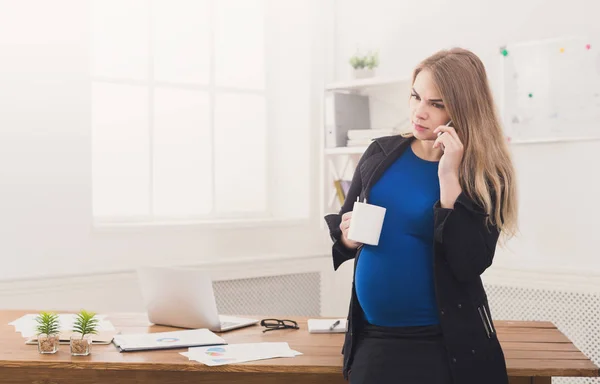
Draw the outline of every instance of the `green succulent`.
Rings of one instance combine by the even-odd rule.
[[[81,334],[81,338],[88,334],[96,334],[99,320],[95,317],[97,313],[81,310],[77,315],[73,325],[73,331]]]
[[[376,68],[379,64],[379,59],[377,51],[375,54],[371,54],[366,57],[365,65],[370,69]]]
[[[379,57],[378,52],[374,53],[374,54],[370,52],[364,56],[358,52],[352,56],[349,61],[350,65],[355,69],[360,69],[367,68],[372,69],[376,68],[379,64]]]
[[[365,66],[363,58],[355,55],[349,60],[350,65],[355,69],[361,69]]]
[[[40,335],[44,334],[47,335],[54,335],[60,332],[60,323],[58,314],[53,313],[49,312],[42,312],[35,318],[36,324],[37,322],[36,328],[37,334]]]

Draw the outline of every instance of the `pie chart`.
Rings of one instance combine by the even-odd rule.
[[[235,358],[218,358],[216,359],[212,359],[213,362],[218,363],[225,363],[233,361],[237,361],[236,360]]]
[[[210,356],[223,356],[223,354],[227,351],[223,348],[219,347],[213,347],[208,349],[207,349],[205,353]]]

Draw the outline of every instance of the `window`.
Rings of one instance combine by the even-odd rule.
[[[269,0],[94,0],[91,9],[92,30],[91,53],[93,214],[96,220],[136,222],[201,219],[302,218],[308,217],[310,113],[310,11],[307,3]]]

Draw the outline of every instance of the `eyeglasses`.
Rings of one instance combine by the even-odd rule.
[[[268,329],[263,330],[263,333],[269,331],[283,329],[300,329],[296,321],[291,320],[269,319],[264,319],[260,321],[260,325],[265,327]]]

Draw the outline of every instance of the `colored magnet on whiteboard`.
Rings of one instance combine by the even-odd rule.
[[[586,49],[589,50],[591,49],[591,44],[586,44]]]
[[[501,50],[501,54],[506,57],[508,54],[508,50],[504,48],[504,49]]]
[[[565,48],[560,47],[562,48],[560,48],[560,53],[564,53],[565,52]]]
[[[532,92],[531,94],[530,92],[528,95],[529,98],[532,98],[533,96]]]

